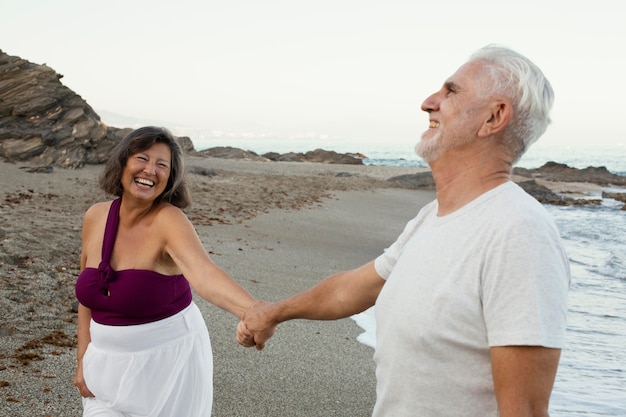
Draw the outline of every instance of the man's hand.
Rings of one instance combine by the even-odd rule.
[[[242,320],[237,327],[237,341],[243,346],[248,347],[255,346],[257,350],[262,350],[265,346],[265,342],[274,334],[278,324],[272,319],[270,314],[273,304],[262,301],[258,301],[249,309],[245,312]]]

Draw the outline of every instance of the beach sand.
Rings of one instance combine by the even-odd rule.
[[[258,298],[274,301],[310,287],[327,275],[363,264],[377,256],[391,242],[422,205],[435,198],[433,192],[392,188],[384,181],[392,176],[419,172],[414,168],[256,162],[190,157],[187,162],[192,173],[189,177],[194,203],[187,211],[212,259]],[[73,417],[81,415],[80,398],[74,386],[76,309],[73,287],[78,271],[82,215],[91,204],[108,199],[99,189],[97,179],[102,166],[89,166],[76,170],[54,169],[52,173],[29,173],[22,165],[0,162],[1,193],[0,198],[0,351],[0,416],[34,416]],[[211,334],[214,358],[214,416],[369,416],[375,400],[373,350],[355,340],[361,330],[352,319],[324,322],[298,320],[282,324],[263,352],[243,348],[234,341],[235,317],[196,297]]]

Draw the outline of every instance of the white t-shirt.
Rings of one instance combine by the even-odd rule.
[[[511,181],[487,192],[457,211],[437,218],[437,201],[425,206],[405,228],[394,244],[375,260],[376,271],[387,280],[376,303],[377,345],[374,357],[377,367],[377,400],[373,416],[466,417],[489,417],[498,415],[491,370],[490,346],[537,345],[555,348],[563,347],[566,327],[567,295],[570,280],[569,263],[557,229],[542,205]]]

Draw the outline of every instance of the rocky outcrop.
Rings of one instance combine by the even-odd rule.
[[[44,165],[56,165],[71,168],[79,167],[86,163],[100,163],[104,161],[109,151],[125,132],[109,128],[102,123],[99,117],[83,99],[60,82],[62,76],[46,65],[38,65],[0,51],[0,156],[7,160],[16,161],[32,161]]]
[[[305,157],[303,153],[290,152],[282,154],[275,152],[271,152],[263,154],[264,157],[272,161],[281,162],[305,162]]]
[[[11,56],[0,50],[0,158],[9,161],[27,161],[34,165],[45,166],[58,166],[68,168],[78,168],[86,164],[100,164],[107,160],[111,150],[126,134],[132,130],[106,126],[87,102],[60,82],[62,76],[46,65],[35,64],[16,56]],[[189,138],[177,138],[187,152],[193,151],[193,145]]]
[[[198,152],[198,155],[217,158],[234,159],[248,160],[267,161],[267,159],[263,157],[252,151],[242,149],[228,146],[220,146],[206,149]]]
[[[517,180],[518,184],[539,201],[545,204],[562,205],[600,205],[603,199],[613,199],[620,202],[625,202],[626,194],[618,192],[602,192],[601,198],[573,198],[554,192],[547,187],[541,185],[536,181],[558,183],[584,183],[598,185],[602,187],[621,188],[626,187],[626,176],[617,175],[612,173],[604,166],[579,169],[563,164],[551,161],[536,169],[515,168],[512,173],[523,180]],[[621,208],[626,211],[626,203]]]
[[[350,154],[341,154],[334,151],[329,151],[321,149],[315,149],[317,150],[306,152],[304,156],[305,161],[318,163],[339,164],[362,165],[363,163],[362,158],[354,156]]]
[[[612,199],[617,201],[618,202],[624,203],[622,207],[621,208],[622,211],[626,211],[626,192],[607,192],[603,191],[602,194],[602,199]]]
[[[219,158],[236,159],[262,161],[293,162],[307,162],[331,164],[340,164],[363,165],[362,156],[358,155],[337,153],[338,152],[318,149],[304,153],[296,153],[292,152],[281,154],[275,152],[271,152],[260,155],[252,151],[226,146],[224,147],[214,147],[198,152],[200,155]]]
[[[556,193],[547,187],[537,183],[535,180],[527,180],[525,181],[517,181],[518,185],[542,204],[560,205],[564,206],[581,205],[600,205],[603,200],[595,198],[590,199],[584,198],[573,198],[560,194]]]
[[[434,190],[436,189],[435,183],[431,172],[427,171],[414,174],[409,174],[398,176],[393,177],[387,180],[398,187],[411,189]]]
[[[570,167],[567,165],[551,161],[536,169],[514,168],[513,174],[524,177],[538,179],[555,182],[572,182],[591,183],[609,187],[611,186],[620,187],[626,186],[626,176],[622,176],[611,173],[606,167],[589,167],[582,169]]]
[[[583,169],[578,169],[554,162],[549,162],[537,169],[514,168],[513,173],[517,183],[528,193],[544,204],[569,206],[574,205],[600,205],[603,200],[596,198],[574,198],[555,192],[544,185],[538,183],[537,180],[552,182],[579,183],[588,183],[608,187],[626,187],[626,177],[611,173],[604,167],[590,167]],[[431,172],[421,172],[419,173],[393,177],[387,180],[400,188],[435,190],[435,183]],[[626,193],[614,192],[602,192],[602,198],[609,198],[626,203]],[[621,209],[626,210],[626,205]]]

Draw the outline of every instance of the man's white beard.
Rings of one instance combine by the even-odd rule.
[[[439,145],[439,132],[430,138],[426,140],[424,138],[425,132],[419,142],[415,146],[415,153],[420,157],[427,163],[429,163],[439,158],[442,151]]]

